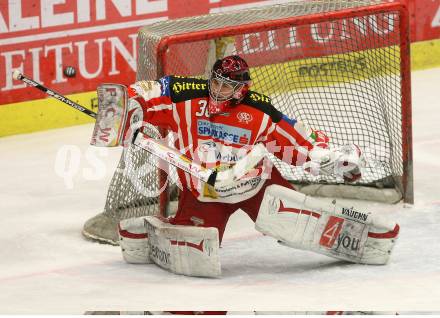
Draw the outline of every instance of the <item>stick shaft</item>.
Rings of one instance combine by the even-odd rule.
[[[96,119],[97,114],[94,112],[82,106],[66,97],[61,94],[54,91],[31,79],[20,73],[19,74],[15,74],[15,78],[22,81],[28,85],[36,88],[50,96],[66,104],[87,115],[91,117]]]
[[[155,140],[147,136],[141,132],[138,132],[133,142],[133,144],[147,151],[157,157],[169,163],[177,168],[182,170],[192,175],[198,179],[204,182],[209,184],[214,185],[215,179],[211,179],[215,176],[215,173],[211,170],[203,167],[198,163],[189,158],[182,154],[178,151]]]
[[[267,155],[267,151],[263,144],[259,144],[256,146],[244,157],[239,160],[233,168],[219,172],[204,167],[198,163],[182,154],[178,151],[151,138],[139,131],[134,139],[133,144],[149,152],[155,156],[169,163],[177,168],[186,172],[192,175],[198,179],[212,186],[218,186],[223,187],[232,185],[241,179],[249,172],[254,169],[258,162],[262,160]]]

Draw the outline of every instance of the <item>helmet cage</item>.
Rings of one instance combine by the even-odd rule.
[[[240,100],[243,96],[242,91],[245,86],[249,84],[247,82],[236,81],[221,75],[219,71],[214,71],[211,73],[211,77],[209,81],[209,94],[211,99],[216,103],[221,102],[228,101],[233,99]],[[213,81],[217,84],[215,88],[213,86]]]

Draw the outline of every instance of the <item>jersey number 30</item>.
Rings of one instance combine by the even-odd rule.
[[[199,117],[209,117],[208,111],[207,102],[206,100],[200,100],[198,103],[200,107],[200,111],[196,112],[196,116]]]

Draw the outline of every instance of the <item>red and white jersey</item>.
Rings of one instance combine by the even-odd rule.
[[[237,161],[246,155],[255,144],[264,143],[269,151],[282,160],[293,165],[301,165],[308,160],[308,152],[319,143],[327,143],[328,139],[322,132],[313,130],[291,118],[286,117],[273,106],[269,97],[250,90],[241,103],[230,108],[228,113],[212,116],[208,115],[208,104],[209,96],[207,80],[186,77],[168,76],[153,83],[154,89],[151,82],[137,82],[129,87],[129,96],[135,99],[142,106],[144,121],[167,129],[175,133],[176,141],[175,145],[178,150],[194,160],[201,162],[209,168],[224,169],[230,168]],[[269,177],[272,165],[261,164],[252,175],[237,184],[226,189],[219,189],[215,195],[205,189],[201,183],[187,173],[179,171],[179,178],[183,186],[187,186],[200,201],[210,201],[230,203],[236,203],[250,198],[260,190],[265,180]]]

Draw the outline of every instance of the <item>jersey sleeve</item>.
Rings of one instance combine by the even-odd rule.
[[[128,87],[128,97],[135,99],[141,105],[143,112],[143,120],[153,125],[168,129],[175,130],[176,123],[173,116],[175,105],[172,100],[170,93],[170,87],[172,79],[171,76],[167,76],[155,81],[138,81]]]
[[[267,138],[265,143],[268,150],[281,160],[292,165],[300,166],[307,161],[310,160],[308,153],[316,146],[326,148],[328,143],[329,139],[325,133],[319,130],[314,130],[303,123],[294,119],[290,118],[285,115],[281,115],[279,121],[273,123],[268,132]]]

